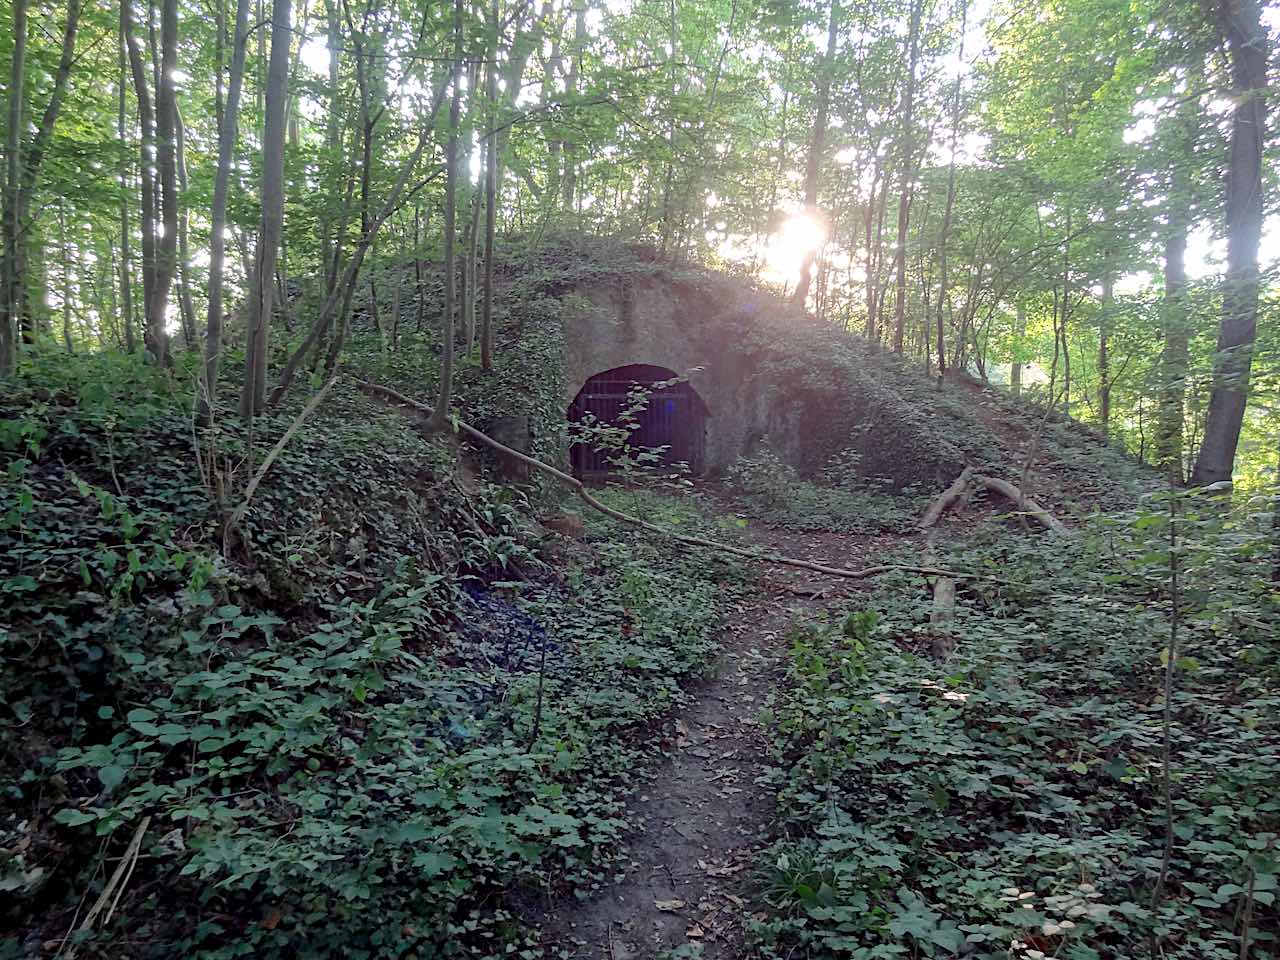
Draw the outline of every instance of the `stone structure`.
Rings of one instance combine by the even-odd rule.
[[[749,353],[741,350],[717,320],[729,307],[738,312],[769,308],[770,300],[744,289],[740,303],[717,303],[702,291],[688,290],[670,282],[647,280],[582,291],[565,313],[565,408],[569,407],[590,378],[613,369],[641,363],[665,368],[686,379],[705,405],[707,415],[702,470],[715,473],[751,451],[766,434],[777,447],[795,434],[770,398],[765,384]]]

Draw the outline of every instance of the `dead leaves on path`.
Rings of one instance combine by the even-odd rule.
[[[693,909],[696,917],[689,920],[684,932],[687,941],[713,941],[719,939],[740,924],[747,906],[746,900],[731,893],[722,893],[723,900],[717,902],[710,897],[702,897]],[[699,860],[698,864],[712,876],[724,877],[745,869],[745,864],[717,866]],[[685,900],[654,900],[655,908],[661,912],[678,913],[689,906]]]

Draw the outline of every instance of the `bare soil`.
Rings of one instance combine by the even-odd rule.
[[[657,960],[688,944],[700,947],[705,960],[736,960],[749,954],[745,928],[753,911],[752,875],[774,806],[771,792],[759,782],[767,767],[768,746],[758,716],[781,679],[788,632],[862,586],[783,567],[758,568],[758,590],[734,613],[721,638],[721,655],[709,678],[691,691],[691,702],[674,716],[675,747],[670,758],[651,771],[652,780],[634,794],[627,811],[636,828],[622,859],[622,879],[584,900],[571,896],[552,906],[543,922],[543,939],[548,955],[585,960]],[[757,528],[747,532],[758,546],[814,560],[857,564],[877,552],[875,538],[803,534]]]

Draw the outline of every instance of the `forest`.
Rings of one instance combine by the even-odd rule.
[[[0,958],[94,957],[1012,958],[1280,958],[1280,124],[1280,9],[1250,0],[12,0],[0,12],[3,160],[0,232]]]

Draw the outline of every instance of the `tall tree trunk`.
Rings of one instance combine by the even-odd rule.
[[[155,319],[157,334],[153,334],[153,350],[160,365],[169,365],[169,339],[166,326],[169,297],[177,269],[178,215],[179,198],[177,182],[177,128],[178,124],[175,80],[174,75],[177,70],[177,0],[163,0],[161,11],[161,58],[156,90],[156,165],[160,195],[160,222],[163,232],[156,242],[156,271],[152,295],[155,301],[149,310]]]
[[[432,429],[443,431],[448,424],[452,397],[452,384],[454,361],[454,315],[456,288],[456,221],[460,99],[460,66],[464,55],[463,40],[463,0],[455,0],[453,29],[454,35],[454,56],[456,65],[449,111],[449,131],[445,154],[446,179],[444,213],[444,305],[441,333],[440,381],[436,405],[430,421]]]
[[[1112,321],[1111,314],[1114,308],[1114,273],[1112,267],[1112,256],[1109,250],[1105,255],[1105,261],[1102,282],[1102,295],[1099,325],[1099,345],[1097,361],[1099,384],[1099,424],[1104,441],[1110,438],[1111,405],[1111,378],[1109,350]]]
[[[913,124],[917,66],[919,57],[919,38],[924,0],[912,0],[908,36],[908,65],[902,112],[902,131],[899,154],[900,169],[897,239],[895,258],[897,279],[893,348],[896,353],[902,353],[905,325],[907,281],[906,274],[906,255],[915,151]]]
[[[34,322],[25,279],[28,246],[24,236],[32,219],[31,204],[44,156],[56,126],[74,60],[75,44],[81,12],[81,0],[68,0],[59,59],[50,96],[30,144],[24,148],[22,141],[22,114],[27,38],[27,0],[15,0],[13,8],[14,45],[11,65],[9,111],[6,150],[6,173],[0,246],[0,284],[4,288],[0,296],[0,378],[15,370],[21,325],[24,330],[34,330]]]
[[[415,334],[421,334],[425,311],[423,275],[423,259],[421,241],[421,213],[419,205],[415,204],[414,213],[414,224],[413,245],[414,257],[416,310],[415,321]]]
[[[188,232],[189,228],[187,208],[183,204],[178,213],[177,241],[178,245],[178,271],[179,299],[185,344],[188,349],[193,349],[197,344],[198,333],[191,291],[190,273],[191,269]],[[176,110],[176,160],[179,197],[187,195],[188,183],[185,150],[185,127],[180,110]]]
[[[260,413],[265,404],[269,327],[273,306],[274,280],[282,233],[284,204],[284,148],[286,128],[285,108],[288,97],[287,84],[290,58],[291,26],[291,0],[273,0],[271,50],[265,99],[261,200],[262,212],[248,307],[248,337],[245,364],[245,377],[240,399],[240,414],[247,417]]]
[[[62,331],[65,349],[69,355],[74,353],[72,330],[72,297],[70,239],[67,232],[64,200],[60,198],[58,204],[58,216],[61,251],[62,309]]]
[[[222,345],[223,300],[227,207],[232,161],[238,134],[238,119],[247,49],[250,0],[237,0],[235,19],[232,36],[232,53],[226,102],[221,112],[217,164],[212,195],[209,281],[203,371],[199,402],[201,418],[207,418],[217,393]]]
[[[838,0],[831,0],[828,25],[826,50],[817,81],[817,99],[815,119],[806,165],[805,182],[805,213],[817,222],[821,216],[818,206],[818,192],[820,183],[821,165],[829,119],[830,88],[838,39]],[[812,278],[812,272],[817,253],[817,248],[805,252],[792,302],[802,308],[806,305]]]
[[[486,155],[484,193],[485,197],[484,262],[480,341],[481,363],[482,370],[488,371],[492,368],[493,352],[493,304],[494,254],[496,223],[497,173],[499,158],[497,154],[498,139],[495,133],[489,133]],[[490,129],[497,125],[497,31],[499,16],[498,0],[493,1],[493,15],[495,38],[492,61],[487,71],[486,89],[490,118]]]
[[[1225,221],[1228,244],[1227,265],[1213,383],[1202,444],[1191,481],[1198,486],[1230,481],[1248,394],[1253,344],[1255,340],[1259,293],[1258,257],[1263,219],[1262,152],[1265,129],[1265,92],[1268,59],[1267,34],[1261,24],[1258,0],[1218,0],[1218,16],[1229,56],[1234,98],[1227,183]]]
[[[1020,300],[1015,303],[1015,342],[1021,344],[1025,336],[1026,326],[1026,316],[1024,304]],[[1010,381],[1011,391],[1014,396],[1020,395],[1022,387],[1022,379],[1023,367],[1022,363],[1015,360],[1011,364]]]
[[[155,150],[155,118],[147,75],[136,35],[131,0],[120,0],[121,28],[129,60],[138,108],[141,136],[139,156],[139,179],[143,296],[143,325],[144,343],[157,362],[167,356],[167,338],[163,315],[157,318],[153,312],[157,301],[153,293],[155,288],[157,225],[155,181],[153,171],[153,154]]]
[[[946,306],[949,301],[947,247],[951,228],[956,192],[956,155],[960,122],[960,106],[963,74],[958,70],[954,84],[951,122],[947,196],[939,244],[939,294],[936,307],[936,347],[939,378],[946,373],[946,351],[944,323]],[[959,51],[958,56],[962,64],[964,56],[964,42],[967,25],[968,4],[966,0],[962,4]]]
[[[566,83],[566,100],[571,102],[577,95],[581,60],[586,41],[586,0],[574,0],[575,25],[573,46],[569,56],[569,68]],[[574,212],[577,184],[577,142],[571,137],[567,137],[563,143],[564,173],[561,183],[563,208],[566,213]]]
[[[18,249],[21,231],[19,204],[22,171],[21,162],[21,143],[27,33],[27,0],[13,0],[13,21],[14,43],[11,62],[7,122],[5,188],[3,216],[3,292],[0,317],[0,378],[11,378],[16,372],[19,339],[18,328],[20,281],[18,273]]]
[[[463,340],[467,357],[474,352],[476,338],[476,316],[478,267],[477,262],[479,233],[481,228],[480,218],[483,195],[483,186],[472,189],[470,209],[466,226],[464,230],[464,288],[462,302]]]
[[[328,69],[329,99],[325,139],[327,154],[323,167],[327,174],[325,184],[330,202],[326,203],[321,216],[321,252],[325,275],[325,294],[331,294],[338,279],[340,239],[334,235],[334,212],[331,206],[332,197],[340,194],[342,178],[339,168],[341,160],[341,102],[339,60],[339,46],[340,28],[337,6],[338,0],[325,0],[329,57]],[[345,218],[340,214],[338,219],[345,223]]]
[[[1186,287],[1185,255],[1187,244],[1188,223],[1185,192],[1175,187],[1169,199],[1169,222],[1165,242],[1165,282],[1163,310],[1163,340],[1160,364],[1160,393],[1154,437],[1156,463],[1176,483],[1184,481],[1183,448],[1183,431],[1186,382],[1189,365],[1189,335]],[[1175,172],[1174,184],[1185,183],[1185,175]]]
[[[131,354],[136,350],[134,305],[133,300],[133,281],[130,267],[132,258],[131,247],[131,232],[129,212],[129,196],[130,188],[126,152],[122,149],[119,170],[120,204],[120,270],[119,274],[121,322],[123,327],[125,350]],[[126,102],[127,68],[126,39],[122,30],[119,35],[118,64],[118,99],[117,132],[122,147],[126,144]]]

